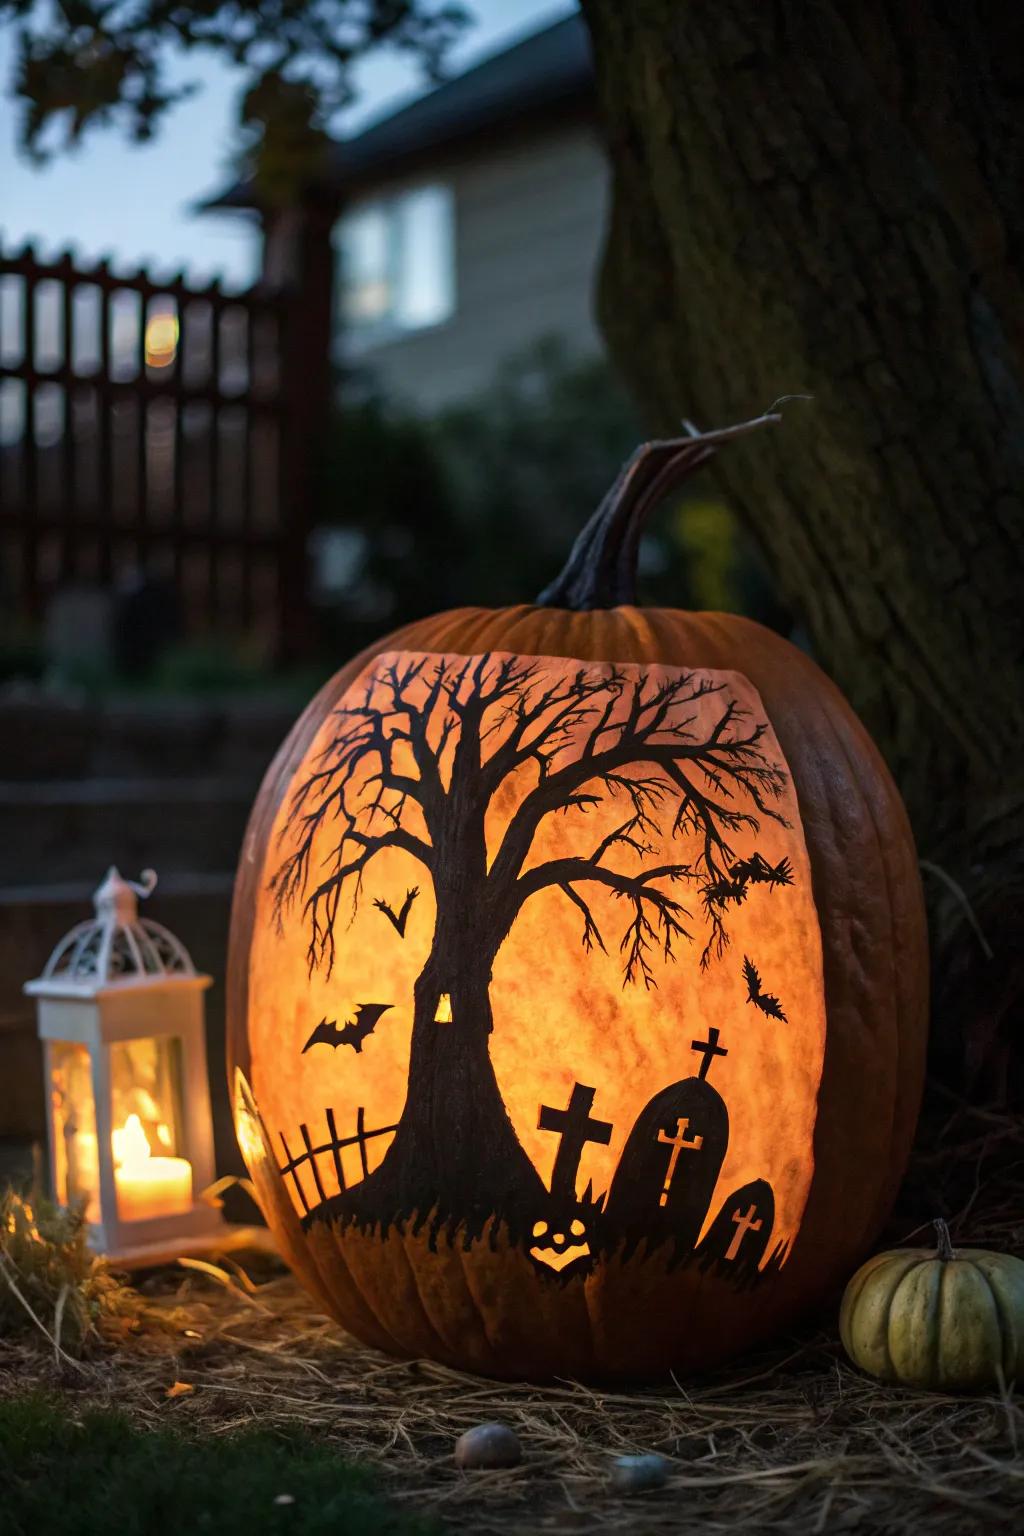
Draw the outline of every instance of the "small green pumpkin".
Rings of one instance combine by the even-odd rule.
[[[840,1334],[847,1353],[855,1364],[882,1380],[935,1390],[976,1390],[1024,1379],[1024,1262],[1015,1257],[978,1248],[954,1252],[945,1221],[935,1221],[939,1242],[936,1253],[926,1249],[899,1249],[875,1255],[856,1272],[846,1288],[840,1311]]]

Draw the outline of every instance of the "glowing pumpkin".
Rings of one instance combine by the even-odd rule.
[[[536,605],[497,611],[464,609],[410,625],[347,665],[307,708],[268,774],[249,826],[236,890],[230,969],[230,1051],[238,1137],[283,1253],[320,1304],[366,1342],[498,1375],[644,1378],[703,1366],[753,1342],[847,1275],[879,1227],[904,1164],[919,1103],[926,1008],[925,934],[915,854],[900,800],[876,750],[836,690],[810,660],[774,634],[740,618],[635,608],[630,595],[639,526],[666,488],[739,429],[639,449],[577,543],[565,572]]]

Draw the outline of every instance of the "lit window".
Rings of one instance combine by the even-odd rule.
[[[338,223],[340,314],[347,338],[358,344],[369,345],[395,335],[439,324],[450,317],[454,308],[453,200],[450,189],[432,184],[357,206]]]

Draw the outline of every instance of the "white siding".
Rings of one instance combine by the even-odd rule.
[[[487,152],[435,165],[416,181],[442,182],[453,189],[455,212],[455,311],[444,324],[404,335],[347,359],[370,373],[383,390],[424,412],[470,396],[490,382],[500,362],[543,336],[557,333],[574,355],[591,355],[601,348],[593,318],[593,287],[606,216],[608,177],[606,159],[594,130],[584,123],[548,129],[530,139],[489,147]],[[399,182],[386,190],[402,190]]]

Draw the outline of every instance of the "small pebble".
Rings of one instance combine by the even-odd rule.
[[[454,1455],[456,1466],[462,1469],[495,1469],[518,1465],[522,1459],[522,1448],[518,1437],[512,1429],[502,1423],[484,1423],[467,1430],[456,1441]]]
[[[667,1480],[668,1464],[664,1458],[656,1454],[621,1456],[614,1461],[611,1474],[612,1487],[618,1492],[627,1493],[641,1492],[662,1487]]]

